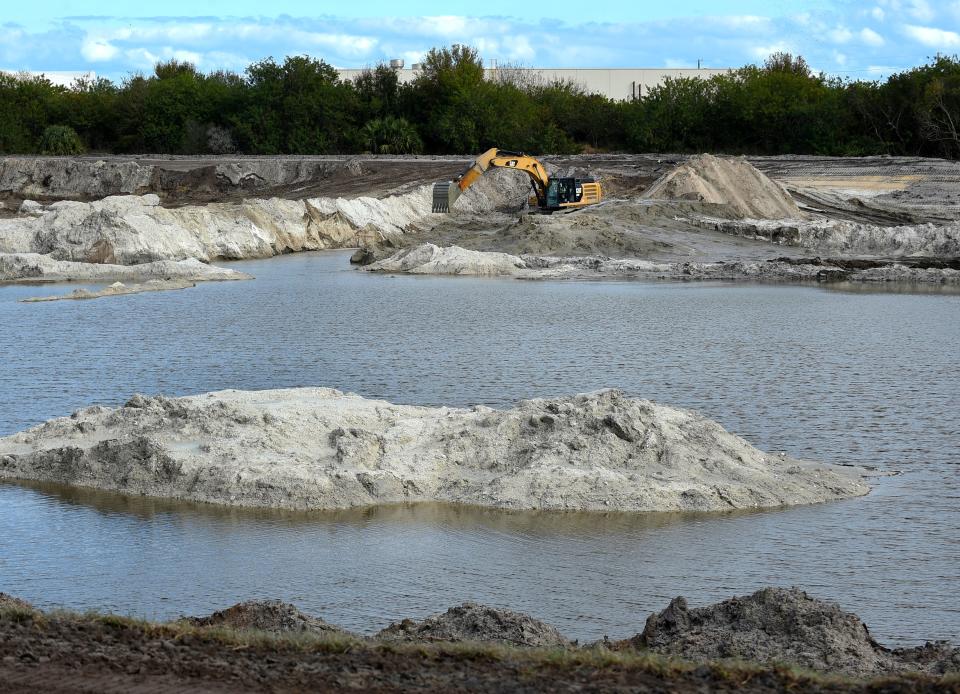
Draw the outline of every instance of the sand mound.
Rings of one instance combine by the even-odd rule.
[[[396,405],[320,387],[256,391],[223,391],[181,398],[135,396],[122,408],[91,407],[0,440],[0,474],[2,478],[44,480],[143,495],[251,506],[294,508],[341,508],[400,502],[439,501],[521,509],[661,511],[753,508],[817,502],[865,494],[869,489],[854,470],[767,455],[697,413],[630,398],[617,391],[524,401],[507,410],[435,408]]]
[[[762,173],[743,158],[716,157],[707,153],[689,159],[658,179],[645,193],[644,197],[656,199],[697,201],[723,206],[731,218],[773,219],[801,218],[805,216],[785,188]]]
[[[442,614],[429,617],[420,622],[409,619],[391,625],[377,634],[375,638],[385,640],[420,641],[474,641],[497,642],[518,646],[555,648],[573,645],[553,627],[524,614],[468,602],[456,607],[452,607]]]
[[[387,258],[367,265],[364,269],[371,272],[400,272],[412,274],[473,275],[483,276],[502,275],[511,275],[526,267],[524,261],[519,257],[505,253],[473,251],[456,246],[440,247],[430,243],[399,251]]]
[[[196,626],[222,626],[240,630],[256,630],[280,634],[285,633],[345,634],[346,632],[340,628],[303,613],[293,605],[277,600],[254,600],[240,603],[221,611],[216,612],[206,617],[190,617],[183,621]]]
[[[456,201],[451,211],[456,216],[494,212],[516,212],[524,208],[531,193],[531,184],[527,175],[519,171],[503,169],[490,169],[481,177],[463,194]]]
[[[630,640],[631,645],[660,653],[696,660],[732,658],[764,663],[785,662],[816,670],[842,672],[860,677],[906,670],[942,672],[957,655],[944,644],[932,644],[916,649],[887,650],[872,639],[867,628],[856,615],[844,611],[836,604],[815,599],[798,589],[765,588],[749,596],[733,598],[708,607],[689,609],[684,598],[678,597],[663,611],[648,618],[643,632]]]

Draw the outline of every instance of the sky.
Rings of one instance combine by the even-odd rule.
[[[149,72],[156,61],[174,58],[193,62],[202,70],[228,69],[238,71],[261,58],[308,54],[338,67],[367,67],[392,58],[403,58],[409,66],[431,48],[461,43],[476,47],[486,62],[534,67],[697,67],[736,67],[761,61],[776,50],[802,55],[815,70],[853,79],[880,79],[923,62],[938,53],[960,54],[960,0],[712,0],[592,2],[560,0],[543,3],[491,0],[473,4],[421,0],[348,2],[179,0],[134,4],[128,0],[19,2],[5,0],[0,20],[0,70],[42,72],[65,79],[86,71],[118,81],[138,72]]]

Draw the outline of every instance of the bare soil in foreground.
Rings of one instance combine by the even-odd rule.
[[[380,692],[421,690],[438,691],[529,692],[552,691],[639,692],[722,691],[765,692],[960,692],[960,680],[916,675],[900,675],[867,681],[820,675],[787,667],[728,663],[697,664],[639,652],[614,652],[604,649],[528,649],[481,643],[399,643],[367,641],[341,636],[301,637],[175,625],[160,625],[109,616],[57,614],[44,615],[9,607],[0,612],[0,687],[6,692],[191,692],[292,691],[346,689]]]

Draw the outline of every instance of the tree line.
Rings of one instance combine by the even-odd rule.
[[[136,153],[227,154],[417,153],[470,154],[495,146],[537,153],[573,153],[585,151],[720,152],[737,154],[898,155],[960,157],[960,60],[941,55],[882,81],[851,81],[812,72],[803,58],[776,53],[761,66],[748,66],[714,77],[670,79],[636,101],[617,101],[585,92],[573,83],[540,81],[529,71],[501,68],[494,79],[485,79],[482,63],[475,49],[458,45],[429,51],[415,80],[400,85],[396,73],[384,64],[345,81],[327,62],[303,55],[252,63],[243,74],[222,70],[204,74],[189,62],[159,62],[151,75],[135,75],[118,84],[105,79],[78,79],[71,87],[56,86],[43,76],[0,74],[0,154]]]

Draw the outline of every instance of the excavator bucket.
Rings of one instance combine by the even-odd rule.
[[[458,186],[450,181],[434,183],[433,192],[432,212],[437,213],[445,213],[449,212],[452,205],[459,196],[461,192]]]

